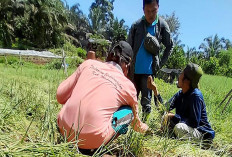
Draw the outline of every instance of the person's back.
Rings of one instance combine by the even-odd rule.
[[[117,67],[114,62],[109,62],[103,63],[98,61],[92,60],[87,60],[79,67],[77,71],[73,74],[71,83],[78,79],[69,99],[63,107],[59,114],[58,121],[58,125],[62,132],[66,131],[67,136],[71,135],[69,141],[75,137],[74,129],[77,135],[80,131],[79,138],[85,140],[79,143],[84,145],[81,145],[78,147],[88,149],[97,148],[101,145],[105,138],[112,135],[114,131],[111,126],[111,122],[113,113],[123,104],[135,104],[137,101],[136,95],[136,91],[133,85],[124,75],[122,71],[119,66]],[[64,90],[62,86],[57,90],[62,92]]]
[[[58,116],[58,125],[60,132],[68,141],[72,141],[78,148],[82,154],[93,155],[101,145],[105,145],[110,141],[127,132],[129,124],[134,130],[141,133],[145,133],[149,132],[149,127],[139,119],[138,112],[138,107],[135,87],[130,80],[126,78],[133,54],[131,46],[126,41],[120,41],[114,45],[112,49],[107,56],[106,63],[99,61],[89,59],[81,64],[74,73],[60,84],[57,91],[57,99],[60,104],[64,104]]]

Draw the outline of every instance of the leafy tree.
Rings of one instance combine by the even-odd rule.
[[[210,57],[209,60],[205,61],[203,65],[203,70],[205,73],[214,75],[219,74],[219,60],[215,57]]]
[[[178,34],[179,34],[180,23],[178,17],[177,18],[174,11],[170,16],[168,15],[162,16],[168,24],[170,29],[170,31],[172,34],[172,36],[174,36]]]
[[[186,64],[186,60],[185,55],[183,48],[184,47],[179,46],[175,46],[173,50],[172,54],[169,58],[166,64],[167,68],[174,69],[179,69],[183,68]]]
[[[174,45],[177,45],[183,47],[186,45],[181,44],[181,40],[179,40],[179,36],[180,32],[179,34],[180,23],[178,17],[177,18],[175,12],[174,12],[170,15],[161,16],[165,19],[165,20],[169,26],[171,34],[173,38],[173,41]]]
[[[228,49],[230,50],[225,50],[220,52],[218,56],[219,62],[219,66],[220,66],[219,68],[220,74],[225,76],[232,77],[232,48]]]
[[[229,67],[231,64],[232,66],[232,49],[229,50],[231,51],[224,51],[220,52],[219,56],[218,54],[219,62],[220,66],[224,66]]]

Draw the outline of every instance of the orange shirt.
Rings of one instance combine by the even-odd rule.
[[[94,60],[87,60],[79,66],[75,72],[60,84],[57,90],[57,99],[59,103],[64,104],[58,116],[58,125],[62,134],[67,137],[68,141],[72,141],[78,138],[78,147],[85,149],[94,149],[100,147],[104,142],[108,142],[113,136],[115,132],[111,126],[112,117],[114,112],[118,110],[123,105],[129,105],[132,107],[134,118],[131,125],[134,129],[136,131],[143,133],[148,129],[147,125],[141,122],[138,116],[138,110],[136,90],[132,82],[125,77],[119,65],[113,62],[108,62],[104,63]]]

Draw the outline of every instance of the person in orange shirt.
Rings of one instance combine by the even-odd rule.
[[[79,151],[84,154],[91,155],[102,145],[106,144],[113,138],[126,133],[128,129],[128,125],[131,125],[134,130],[141,133],[148,133],[149,127],[139,119],[138,112],[138,105],[136,89],[131,81],[127,77],[126,78],[133,54],[131,46],[126,41],[121,41],[115,45],[108,55],[105,63],[94,59],[89,59],[85,61],[79,66],[75,72],[60,84],[57,90],[57,101],[61,104],[63,104],[61,111],[59,112],[57,121],[60,133],[69,141],[77,143]]]

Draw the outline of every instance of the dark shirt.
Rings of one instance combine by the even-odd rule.
[[[193,128],[197,128],[197,130],[204,134],[204,139],[213,139],[215,136],[215,132],[211,127],[209,123],[207,118],[206,107],[201,91],[199,89],[195,88],[190,90],[184,94],[181,90],[174,95],[170,100],[170,106],[169,110],[171,110],[176,109],[175,120],[178,124],[178,122],[184,123]]]
[[[161,67],[167,62],[169,56],[171,55],[173,47],[173,43],[169,27],[167,23],[163,18],[159,17],[158,18],[158,22],[155,26],[155,35],[159,42],[163,44],[165,48],[163,53],[162,58],[158,58],[160,57],[160,54],[156,55],[153,55],[153,60],[152,69],[154,74],[156,74]],[[141,18],[132,25],[128,36],[128,42],[131,46],[133,50],[133,57],[132,61],[128,75],[131,80],[134,80],[135,65],[137,54],[138,53],[145,36],[147,33],[146,27],[147,25],[145,18]]]

